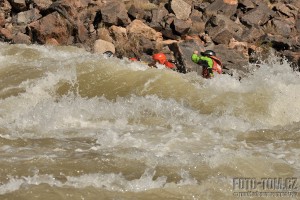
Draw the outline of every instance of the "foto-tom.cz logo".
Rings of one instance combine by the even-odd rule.
[[[236,191],[245,191],[262,190],[267,191],[265,190],[272,191],[276,190],[285,191],[296,191],[298,188],[298,182],[297,178],[293,177],[281,178],[254,178],[236,177],[238,178],[233,178],[233,190]]]

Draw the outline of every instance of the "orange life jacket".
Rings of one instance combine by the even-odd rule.
[[[138,59],[134,57],[129,59],[131,61],[138,61]]]
[[[164,64],[167,68],[174,69],[175,67],[176,66],[172,63],[168,61],[165,61]]]
[[[219,73],[220,74],[222,74],[222,66],[223,66],[219,58],[218,58],[214,56],[210,56],[211,59],[212,57],[213,63],[213,68],[212,66],[213,70],[214,71],[215,71]]]

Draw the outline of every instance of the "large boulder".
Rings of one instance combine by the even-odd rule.
[[[219,44],[228,44],[230,39],[233,38],[240,39],[242,35],[244,30],[246,27],[243,26],[234,22],[227,17],[223,15],[218,15],[210,18],[206,25],[205,31],[209,34],[213,41]]]
[[[188,33],[191,27],[192,23],[192,21],[190,20],[181,20],[176,18],[173,23],[175,32],[180,35],[184,35]]]
[[[128,52],[132,52],[137,53],[134,48],[132,48],[129,41],[128,40],[127,32],[126,28],[113,25],[109,28],[109,32],[113,43],[116,49],[116,55],[119,57],[128,57],[130,56]],[[107,41],[109,41],[108,39]]]
[[[48,9],[53,2],[51,1],[53,0],[35,0],[31,1],[33,5],[33,7],[34,7],[42,11]]]
[[[110,26],[113,25],[123,26],[127,26],[130,22],[131,21],[129,17],[128,16],[125,4],[119,1],[108,1],[101,9],[101,13],[102,19],[104,23]]]
[[[152,15],[152,18],[150,23],[149,26],[157,31],[162,31],[166,26],[165,18],[169,14],[167,9],[163,7],[158,7],[160,8],[154,9],[151,11]]]
[[[143,9],[136,7],[138,6],[132,5],[131,6],[128,11],[128,14],[131,18],[136,19],[144,19],[146,15],[146,13]]]
[[[100,40],[96,40],[94,44],[94,53],[97,53],[102,54],[107,51],[112,51],[110,52],[115,53],[115,47],[112,43],[99,39]]]
[[[274,6],[273,10],[277,11],[282,14],[289,17],[294,17],[295,19],[298,15],[298,12],[300,8],[297,8],[297,7],[290,4],[279,3]]]
[[[40,19],[29,24],[30,31],[33,39],[33,42],[36,42],[40,44],[44,44],[49,40],[55,39],[59,44],[64,45],[68,45],[72,44],[71,36],[72,34],[72,27],[58,12],[54,12]]]
[[[220,44],[222,45],[217,45],[211,50],[214,50],[219,58],[221,59],[223,65],[227,72],[227,73],[234,74],[236,73],[239,76],[244,76],[252,69],[247,68],[246,66],[247,66],[249,62],[248,58],[244,55],[242,51],[238,51],[235,49],[231,49],[226,45]]]
[[[16,33],[16,34],[12,36],[12,42],[16,44],[31,44],[31,38],[27,35],[20,32]]]
[[[144,52],[150,55],[152,55],[156,50],[160,50],[162,48],[162,44],[161,44],[163,40],[162,35],[160,32],[158,32],[152,28],[143,23],[141,20],[134,20],[130,25],[126,27],[127,32],[129,41],[128,41],[131,45],[134,48],[139,51]]]
[[[191,5],[187,3],[183,0],[171,0],[171,1],[170,5],[171,9],[175,15],[176,17],[177,18],[182,20],[186,20],[188,19],[192,9],[191,10]]]
[[[261,28],[257,27],[251,27],[250,29],[246,29],[243,33],[241,39],[242,37],[243,41],[253,43],[255,42],[261,37],[265,34],[263,30]]]
[[[238,2],[237,0],[216,0],[205,9],[205,14],[209,16],[221,14],[226,16],[229,17],[235,14],[237,10]]]
[[[8,28],[0,28],[0,35],[1,41],[11,41],[13,37],[12,32],[12,30]]]
[[[190,18],[192,22],[192,23],[190,31],[190,33],[194,34],[198,34],[204,32],[205,27],[205,23],[202,19],[203,14],[199,11],[195,9],[193,9],[191,15],[190,14]]]
[[[266,24],[275,14],[275,12],[269,8],[266,4],[261,2],[256,8],[250,10],[250,11],[245,13],[245,15],[240,18],[241,22],[248,26],[252,26],[261,25],[259,26]]]
[[[274,30],[274,33],[281,35],[285,37],[289,37],[291,35],[292,31],[292,26],[287,23],[286,21],[277,19],[273,19],[271,22],[271,25]]]
[[[88,41],[90,37],[90,36],[89,32],[87,28],[83,23],[83,22],[78,20],[78,21],[74,23],[76,24],[75,27],[76,31],[75,40],[77,40],[73,42],[75,42],[84,43]]]
[[[34,21],[42,17],[42,16],[39,12],[39,10],[35,9],[31,9],[31,10],[20,12],[16,15],[16,20],[15,20],[17,25],[25,25]]]
[[[174,55],[176,59],[179,64],[179,68],[178,70],[183,73],[184,73],[193,72],[191,71],[197,72],[197,74],[201,75],[202,71],[202,67],[197,64],[196,64],[191,60],[191,56],[193,53],[193,51],[203,49],[204,47],[200,39],[189,39],[191,40],[186,40],[180,41],[176,43],[172,43],[170,46],[170,48],[174,53]]]
[[[97,36],[98,38],[96,39],[100,39],[113,43],[114,40],[113,39],[111,36],[110,30],[104,27],[100,28],[98,28],[97,31]],[[114,27],[118,27],[117,26],[114,26],[110,27],[110,29]],[[121,28],[125,29],[126,28],[120,27]]]

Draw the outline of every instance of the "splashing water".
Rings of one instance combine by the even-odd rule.
[[[71,47],[53,47],[28,45],[11,45],[0,43],[0,78],[1,82],[0,91],[0,197],[7,199],[160,199],[234,199],[232,181],[234,177],[300,177],[300,142],[300,82],[299,73],[292,71],[288,62],[280,60],[274,56],[264,63],[251,74],[240,81],[230,75],[217,75],[214,79],[208,80],[198,76],[194,73],[181,74],[165,69],[149,69],[145,63],[131,62],[127,59],[108,58]]]

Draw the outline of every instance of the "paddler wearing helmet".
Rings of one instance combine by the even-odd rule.
[[[202,76],[205,78],[211,78],[214,76],[214,72],[216,72],[220,74],[222,73],[222,64],[219,58],[216,57],[216,53],[214,51],[210,50],[207,50],[203,52],[202,51],[200,56],[198,55],[198,51],[194,51],[191,57],[192,61],[197,64],[201,65],[203,68],[202,72]]]
[[[176,70],[176,65],[169,61],[167,59],[166,55],[163,53],[157,53],[153,55],[152,58],[154,62],[149,64],[149,66],[154,67],[155,67],[155,64],[158,63],[164,65],[166,66],[164,67],[174,70]]]

